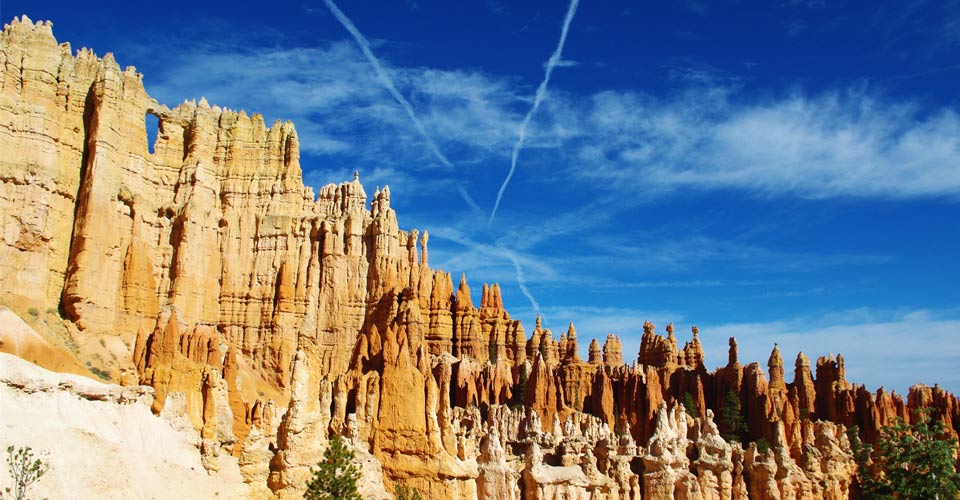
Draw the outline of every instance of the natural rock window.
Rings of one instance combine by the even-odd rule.
[[[149,154],[154,154],[156,145],[161,127],[160,118],[155,114],[149,111],[145,116],[145,127],[147,139],[147,146]]]

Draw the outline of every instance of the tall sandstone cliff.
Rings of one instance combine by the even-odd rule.
[[[483,285],[478,308],[464,276],[455,289],[450,273],[428,267],[428,232],[400,230],[387,187],[368,197],[358,178],[314,192],[302,183],[297,134],[291,122],[267,126],[260,117],[191,101],[170,109],[150,98],[134,68],[121,69],[112,58],[56,43],[50,22],[34,23],[24,17],[4,27],[0,50],[0,299],[53,312],[66,333],[60,347],[81,362],[95,360],[98,373],[126,385],[147,384],[156,390],[152,411],[195,430],[204,466],[215,471],[221,452],[237,456],[245,479],[259,495],[297,498],[332,433],[344,436],[361,458],[369,498],[390,498],[393,483],[415,486],[428,498],[485,499],[637,499],[848,498],[855,468],[844,429],[856,424],[867,441],[895,417],[914,419],[918,408],[927,407],[955,433],[960,427],[960,402],[942,389],[915,386],[907,398],[847,382],[843,357],[796,358],[793,382],[786,382],[784,362],[776,346],[766,366],[740,364],[732,338],[728,365],[708,372],[696,327],[682,348],[670,324],[665,337],[647,322],[636,359],[614,334],[589,344],[587,361],[580,357],[580,338],[573,324],[557,338],[537,320],[531,335],[505,311],[499,285]],[[748,425],[742,442],[765,439],[770,450],[723,441],[726,423],[713,421],[733,392]],[[145,116],[160,120],[156,142],[148,145]],[[697,411],[690,416],[678,403],[689,395]]]

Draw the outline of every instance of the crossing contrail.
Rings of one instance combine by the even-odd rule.
[[[536,314],[540,315],[541,313],[540,306],[527,287],[524,273],[519,260],[515,254],[510,250],[502,246],[498,243],[497,245],[504,253],[513,264],[517,283],[521,291],[531,304]]]
[[[412,106],[399,91],[372,51],[369,42],[353,23],[338,7],[332,0],[324,0],[324,3],[334,16],[352,36],[373,68],[379,81],[403,109],[415,128],[427,143],[430,149],[439,162],[451,170],[455,170],[454,166],[439,149],[416,114]],[[534,106],[525,118],[521,131],[521,138],[514,150],[510,176],[512,176],[518,154],[525,136],[526,127],[543,98],[550,75],[554,67],[558,64],[569,26],[579,0],[572,0],[564,24],[560,43],[554,54],[547,62],[546,76],[537,91]],[[513,264],[518,285],[522,293],[530,302],[536,313],[540,313],[539,305],[527,287],[522,267],[515,253],[499,244],[496,244]],[[477,214],[483,212],[458,180],[456,183],[458,191],[469,207]],[[510,178],[509,175],[497,198],[497,206]],[[489,220],[492,222],[496,206]]]
[[[334,16],[352,36],[373,68],[379,81],[403,109],[416,129],[426,142],[433,154],[439,162],[451,170],[455,170],[454,166],[439,149],[433,139],[416,114],[412,106],[399,91],[380,63],[378,58],[373,54],[368,41],[349,18],[344,14],[332,0],[324,0],[325,4]],[[482,211],[459,181],[456,181],[457,191],[474,212],[482,213]]]
[[[537,89],[532,107],[526,115],[521,125],[518,139],[513,148],[510,169],[507,176],[499,189],[494,207],[488,221],[488,226],[492,225],[503,195],[511,179],[515,172],[519,154],[525,143],[527,128],[545,96],[552,72],[561,59],[562,52],[571,22],[577,9],[580,0],[571,0],[564,20],[560,38],[557,47],[546,63],[544,78]]]

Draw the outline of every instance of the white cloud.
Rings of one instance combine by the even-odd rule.
[[[909,102],[895,101],[866,86],[816,94],[797,90],[776,96],[747,95],[734,77],[689,61],[674,62],[671,71],[682,72],[681,85],[670,97],[656,97],[638,92],[602,91],[585,97],[554,89],[528,130],[525,163],[530,169],[550,169],[543,182],[579,182],[597,192],[616,193],[625,204],[644,200],[635,191],[641,188],[648,196],[675,189],[736,189],[758,196],[914,198],[936,196],[956,199],[960,191],[960,116],[954,108],[926,109]],[[166,69],[146,75],[147,91],[168,105],[205,95],[210,102],[295,121],[305,152],[326,155],[348,155],[376,165],[422,170],[435,163],[430,149],[400,107],[382,87],[362,54],[351,43],[340,41],[308,47],[235,48],[242,44],[193,45],[182,43],[157,63]],[[485,163],[498,164],[507,159],[524,117],[519,110],[530,105],[527,92],[516,80],[474,70],[386,66],[382,67],[417,111],[425,130],[462,170]]]
[[[675,99],[666,101],[635,93],[602,92],[593,98],[588,122],[594,132],[580,152],[581,166],[573,171],[577,176],[614,185],[642,185],[670,189],[686,187],[703,189],[736,188],[764,196],[791,194],[809,198],[842,197],[902,198],[936,196],[956,198],[960,191],[960,116],[951,108],[926,112],[910,104],[888,102],[860,89],[809,96],[799,92],[781,98],[742,103],[725,87],[710,87],[684,93]]]
[[[402,108],[383,87],[367,61],[352,43],[341,41],[320,44],[316,47],[277,47],[238,49],[233,45],[188,44],[179,41],[177,48],[168,52],[177,56],[159,62],[166,70],[147,75],[145,84],[149,93],[163,103],[173,106],[182,101],[206,96],[210,103],[264,114],[268,122],[276,118],[295,121],[303,152],[324,155],[348,155],[372,164],[422,171],[435,163],[433,152]],[[511,107],[523,101],[515,95],[509,81],[469,70],[442,70],[427,68],[382,67],[383,71],[396,81],[399,91],[410,96],[411,105],[416,108],[426,133],[437,141],[438,147],[455,153],[457,166],[474,164],[494,156],[506,158],[521,118]]]

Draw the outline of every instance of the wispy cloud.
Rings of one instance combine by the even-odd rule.
[[[766,276],[818,272],[832,269],[882,265],[892,262],[892,257],[878,253],[872,254],[788,251],[729,239],[722,239],[705,236],[692,236],[668,238],[654,238],[647,235],[627,234],[595,235],[577,254],[566,254],[556,260],[571,269],[581,268],[592,271],[599,269],[615,269],[618,274],[629,272],[642,274],[653,271],[669,273],[700,275],[714,267],[752,274],[762,274]],[[573,273],[574,279],[580,279],[580,273]]]
[[[444,190],[455,194],[463,172],[493,158],[506,158],[522,116],[513,109],[524,100],[517,96],[511,79],[493,77],[476,70],[381,66],[401,92],[411,95],[411,104],[422,110],[418,116],[428,133],[453,153],[460,171],[434,167],[438,162],[404,111],[384,88],[361,51],[348,41],[322,42],[313,47],[266,46],[260,43],[249,49],[245,43],[200,43],[186,39],[170,39],[171,50],[151,57],[165,70],[148,72],[144,81],[149,94],[168,105],[205,96],[213,104],[265,114],[268,123],[276,118],[295,121],[302,151],[312,157],[303,166],[308,181],[340,181],[338,171],[359,169],[366,180],[374,170],[381,174],[375,180],[397,185],[406,177],[419,174],[428,183],[442,180]],[[337,162],[352,159],[351,165],[316,165],[316,157]],[[127,52],[139,53],[137,46],[129,46]]]
[[[492,225],[503,195],[509,184],[515,172],[518,158],[526,140],[527,128],[540,106],[546,94],[550,79],[554,68],[561,64],[562,51],[568,34],[569,28],[578,6],[580,0],[571,0],[562,27],[560,39],[553,53],[546,63],[544,77],[536,91],[533,104],[522,122],[517,141],[514,146],[511,156],[511,164],[508,174],[498,191],[495,203],[489,218],[488,225]]]
[[[904,198],[938,196],[956,198],[960,191],[960,119],[953,109],[925,111],[909,103],[888,102],[861,88],[810,96],[795,92],[781,98],[769,98],[759,102],[744,102],[724,87],[707,87],[666,101],[635,93],[604,92],[595,96],[589,112],[590,139],[580,150],[581,165],[573,173],[579,177],[616,186],[633,186],[633,180],[643,179],[647,187],[714,189],[739,189],[762,196],[787,194],[811,198],[844,197]]]
[[[725,85],[730,86],[740,83],[741,77],[733,73],[701,61],[688,58],[672,58],[664,64],[668,79],[680,85],[715,86]]]
[[[787,36],[793,37],[798,36],[804,32],[807,28],[807,23],[803,21],[799,20],[796,20],[788,22],[784,25],[784,30]]]
[[[702,16],[708,14],[708,6],[706,2],[699,0],[684,0],[683,4],[686,9],[695,14]]]
[[[670,68],[682,84],[674,95],[659,97],[637,92],[602,91],[583,98],[551,90],[551,99],[542,104],[533,137],[528,129],[526,145],[537,147],[524,154],[530,168],[551,168],[551,179],[575,182],[628,204],[645,199],[634,195],[640,181],[647,196],[682,188],[735,189],[760,197],[789,195],[810,198],[885,198],[948,197],[955,200],[960,192],[960,115],[952,108],[928,109],[907,101],[894,101],[868,86],[813,94],[798,89],[779,95],[747,95],[730,76],[707,67],[678,63]],[[364,56],[348,42],[332,42],[313,47],[238,49],[238,44],[178,46],[163,64],[166,71],[146,75],[147,91],[168,105],[205,95],[212,102],[295,120],[305,153],[335,157],[352,157],[372,167],[402,165],[405,169],[424,170],[435,160],[415,127],[377,80]],[[525,119],[514,110],[522,101],[515,80],[463,69],[380,67],[417,103],[421,126],[457,157],[457,164],[476,165],[503,160]],[[461,174],[442,170],[451,180]],[[557,173],[557,164],[570,166]]]

